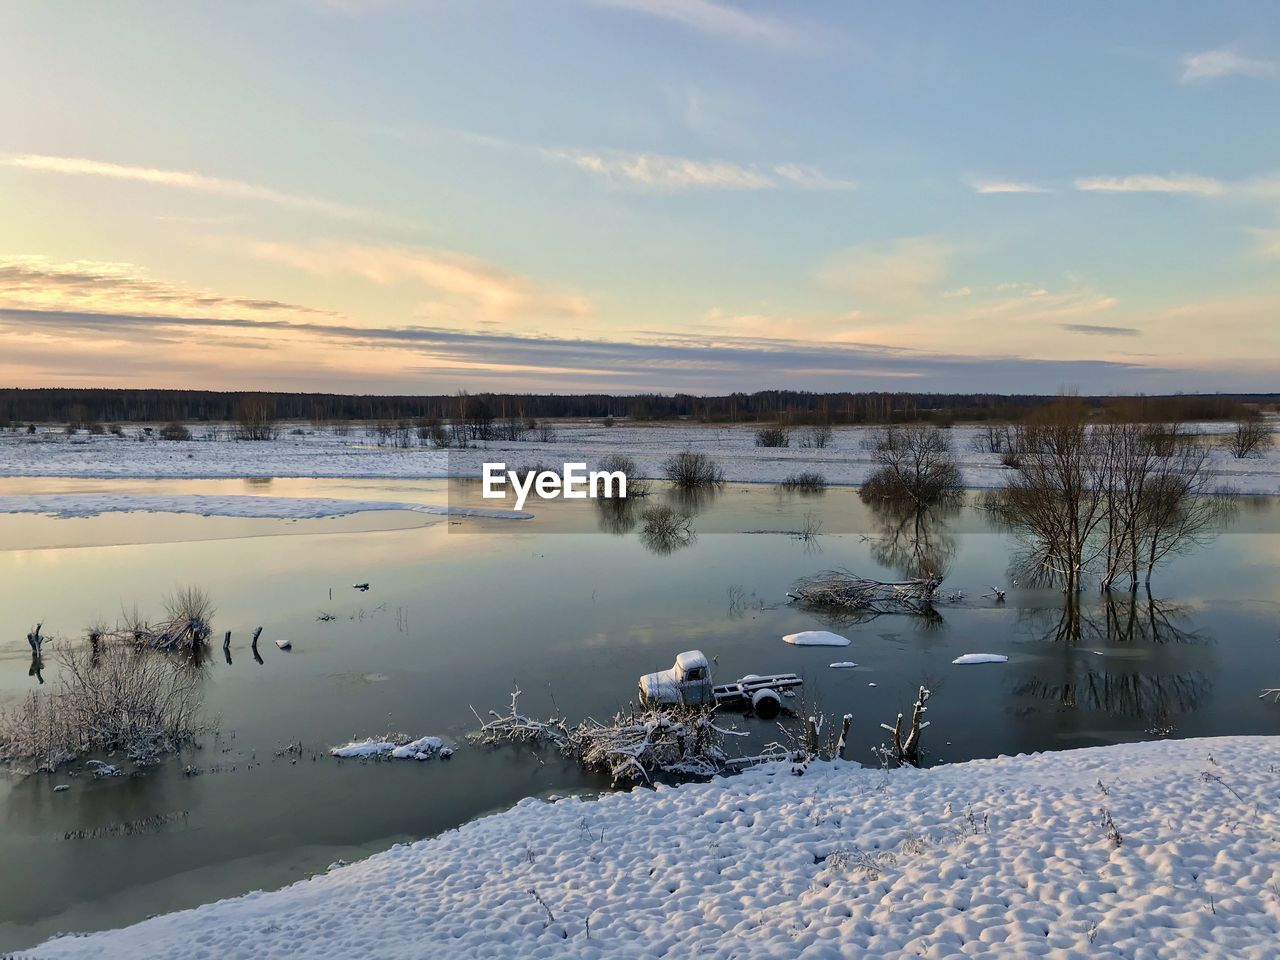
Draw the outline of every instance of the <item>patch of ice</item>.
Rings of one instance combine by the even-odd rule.
[[[101,493],[97,494],[64,494],[0,496],[0,513],[27,513],[48,514],[60,517],[86,517],[115,512],[156,512],[261,519],[315,519],[378,511],[402,511],[458,517],[527,520],[533,518],[533,514],[519,511],[472,507],[455,507],[396,501],[277,497],[242,495],[150,495],[127,493]]]
[[[800,646],[848,646],[851,641],[847,638],[831,632],[813,630],[815,631],[804,631],[787,635],[782,638],[785,643]]]
[[[829,668],[840,669],[856,668],[858,664],[851,661],[841,661],[839,662],[834,662],[829,664]]]
[[[964,665],[994,663],[1002,663],[1007,662],[1009,658],[1005,655],[1001,655],[980,653],[972,653],[960,656],[953,660],[952,664]]]

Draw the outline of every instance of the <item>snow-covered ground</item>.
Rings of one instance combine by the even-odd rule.
[[[860,484],[872,468],[865,444],[869,428],[836,427],[831,445],[822,450],[799,447],[800,430],[789,448],[756,448],[753,427],[688,424],[604,425],[591,422],[572,422],[556,426],[557,438],[553,443],[496,441],[466,450],[380,447],[357,426],[345,437],[311,426],[286,428],[276,441],[234,442],[228,428],[197,428],[221,439],[199,439],[187,442],[80,435],[71,437],[55,432],[0,434],[0,477],[160,478],[164,479],[270,477],[323,478],[438,478],[448,476],[479,477],[482,463],[501,461],[512,467],[541,464],[549,469],[580,460],[593,467],[602,455],[620,452],[633,457],[644,476],[659,478],[663,459],[687,448],[705,452],[721,463],[729,481],[776,482],[805,469],[816,469],[832,484]],[[1260,458],[1237,460],[1223,447],[1213,451],[1214,471],[1224,487],[1241,493],[1280,494],[1280,448],[1273,448]],[[986,489],[1000,485],[1005,471],[997,455],[976,450],[977,427],[957,426],[949,432],[968,486]],[[1228,424],[1202,424],[1195,428],[1206,433],[1221,433]]]
[[[402,846],[273,893],[259,893],[149,920],[124,930],[51,941],[26,954],[41,958],[488,958],[734,958],[957,957],[1261,959],[1280,956],[1280,738],[1233,737],[1121,745],[886,773],[845,764],[814,764],[800,777],[781,763],[712,782],[547,803],[532,799],[433,839]]]

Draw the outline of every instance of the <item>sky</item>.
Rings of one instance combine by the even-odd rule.
[[[899,3],[720,0],[251,0],[74,4],[6,0],[0,21],[0,385],[204,388],[436,394],[458,391],[719,393],[768,389],[1106,393],[1280,390],[1280,4],[1260,2]]]

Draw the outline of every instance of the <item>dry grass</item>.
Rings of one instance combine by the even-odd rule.
[[[827,481],[824,476],[816,471],[804,471],[797,474],[789,475],[778,485],[785,491],[805,494],[820,493],[826,490]]]

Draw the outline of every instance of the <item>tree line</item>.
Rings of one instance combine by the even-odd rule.
[[[625,418],[639,421],[685,419],[728,423],[777,422],[795,426],[818,424],[876,424],[925,422],[945,426],[955,421],[1017,422],[1054,400],[1052,396],[897,392],[814,392],[775,390],[713,396],[646,394],[635,395],[482,393],[420,396],[142,389],[0,388],[0,427],[26,423],[233,422],[248,403],[259,404],[277,420],[356,421],[456,420],[479,417],[494,420],[562,418]],[[1080,398],[1086,407],[1115,419],[1146,422],[1238,419],[1258,405],[1277,405],[1280,394],[1185,394],[1181,395]]]

